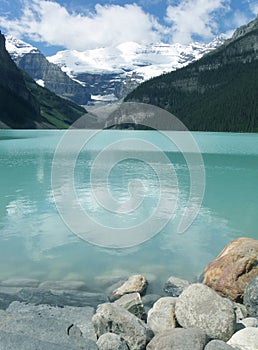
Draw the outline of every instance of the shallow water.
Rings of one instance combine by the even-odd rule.
[[[258,201],[258,134],[192,133],[201,151],[204,163],[206,184],[203,202],[195,220],[184,234],[177,233],[178,225],[188,204],[190,185],[189,169],[184,156],[191,153],[191,147],[182,154],[171,141],[173,132],[165,136],[155,131],[109,131],[97,133],[85,130],[83,136],[86,143],[79,151],[73,139],[66,149],[59,149],[58,162],[58,178],[53,192],[51,180],[53,156],[65,131],[33,131],[1,130],[0,135],[0,172],[1,176],[0,191],[0,280],[11,278],[35,278],[41,280],[81,279],[87,282],[91,289],[99,290],[106,279],[136,273],[143,273],[156,287],[171,275],[193,280],[200,274],[207,263],[216,256],[225,245],[233,239],[242,236],[258,238],[257,225]],[[74,234],[60,216],[55,204],[63,203],[67,184],[70,180],[68,170],[75,155],[74,186],[79,206],[97,223],[96,227],[89,225],[85,230],[90,243]],[[134,226],[137,231],[143,222],[149,223],[149,232],[139,232],[144,238],[142,243],[128,248],[107,248],[105,244],[94,245],[101,224],[111,238],[117,227],[120,231]],[[162,230],[151,237],[151,229],[159,222],[164,223]],[[66,209],[71,216],[76,205],[70,200]],[[104,206],[110,204],[112,197],[116,204],[115,213]],[[157,215],[155,210],[160,203],[162,190],[166,196]],[[97,202],[92,190],[97,191],[98,198],[106,203]],[[94,162],[99,154],[104,152],[104,157],[98,162]],[[79,227],[88,226],[83,222],[77,222]],[[81,139],[82,135],[77,132],[75,140]],[[134,203],[130,195],[139,197]],[[144,142],[139,153],[139,142]],[[131,188],[127,185],[136,179]],[[110,144],[113,148],[103,151]],[[195,197],[196,204],[202,198]]]

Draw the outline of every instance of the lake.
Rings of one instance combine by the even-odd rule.
[[[167,278],[173,275],[193,281],[201,274],[204,268],[231,240],[242,236],[258,238],[257,224],[258,202],[258,134],[207,133],[195,132],[189,142],[183,142],[183,149],[177,149],[177,143],[184,139],[184,133],[169,132],[165,135],[156,131],[71,131],[67,138],[65,131],[0,130],[0,196],[0,280],[12,278],[35,278],[41,280],[84,280],[92,290],[100,290],[105,279],[139,273],[144,274],[152,283],[154,288],[164,284]],[[182,230],[178,229],[184,218],[189,221]]]

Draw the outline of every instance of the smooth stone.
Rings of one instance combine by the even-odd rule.
[[[73,290],[86,291],[87,289],[85,282],[81,281],[63,280],[61,281],[48,281],[42,282],[39,286],[39,288],[47,289],[62,290]]]
[[[258,275],[258,240],[249,238],[238,238],[227,245],[218,256],[216,259],[209,263],[204,272],[204,278],[203,283],[212,288],[221,295],[229,298],[234,301],[242,301],[244,294],[245,287]]]
[[[208,341],[208,338],[204,331],[200,329],[191,328],[187,329],[177,328],[172,330],[161,333],[155,336],[147,346],[146,350],[203,350]]]
[[[139,318],[145,321],[147,316],[141,299],[141,297],[139,293],[129,293],[131,294],[126,294],[114,302],[115,304],[124,308]]]
[[[178,297],[190,284],[187,280],[185,280],[172,276],[167,280],[167,281],[164,287],[164,291],[170,296],[174,297]]]
[[[184,328],[189,328],[194,327],[203,329],[211,339],[217,339],[225,341],[229,340],[235,331],[236,321],[233,303],[228,299],[220,297],[215,291],[203,284],[192,284],[179,296],[175,306],[176,318],[179,324]]]
[[[113,333],[106,333],[101,336],[100,337],[97,342],[97,347],[98,345],[99,350],[129,350],[129,349],[125,340],[118,335]]]
[[[154,333],[155,334],[163,332],[172,329],[176,327],[175,308],[175,303],[176,305],[177,298],[171,297],[164,297],[160,299],[154,304],[153,308],[149,310],[147,320],[147,325],[151,328]]]
[[[254,350],[258,349],[258,328],[250,327],[241,330],[234,334],[230,340],[229,339],[228,344],[235,348],[239,350]]]
[[[113,297],[117,299],[126,294],[137,292],[141,295],[143,295],[146,291],[148,284],[148,283],[146,279],[143,275],[132,275],[121,286],[116,289],[112,292]]]
[[[0,284],[1,286],[14,287],[18,287],[22,288],[27,287],[34,287],[34,288],[39,286],[40,282],[38,280],[34,279],[9,279],[2,281]]]
[[[213,340],[209,342],[206,346],[204,350],[233,350],[235,349],[223,341],[219,340]]]
[[[98,338],[102,335],[106,333],[114,333],[122,337],[126,341],[128,345],[130,350],[145,350],[146,346],[153,336],[153,333],[149,327],[141,320],[135,316],[125,309],[113,303],[107,303],[98,306],[96,313],[92,319],[95,331]]]
[[[258,319],[254,317],[250,317],[243,319],[239,322],[241,323],[246,327],[258,327]]]
[[[250,316],[258,317],[258,277],[257,277],[251,281],[246,287],[244,293],[244,303],[248,311]]]
[[[56,344],[44,341],[39,340],[36,338],[32,336],[33,337],[28,337],[27,335],[8,333],[0,330],[0,349],[3,350],[10,350],[14,349],[23,350],[33,350],[37,349],[44,350],[79,350],[80,348],[76,345],[71,345],[73,344],[68,345],[62,344]],[[87,350],[97,350],[97,348],[87,348]]]
[[[46,304],[54,306],[74,306],[78,307],[89,306],[96,307],[101,303],[107,302],[106,296],[99,293],[91,293],[80,291],[68,291],[50,290],[39,288],[24,288],[17,294],[18,298],[17,300],[35,304]]]
[[[94,313],[94,308],[88,306],[86,307],[72,307],[70,306],[58,307],[47,305],[38,305],[16,302],[14,302],[7,308],[6,312],[13,315],[17,315],[17,317],[24,316],[33,316],[37,317],[39,316],[45,318],[53,318],[57,319],[66,320],[71,324],[78,326],[79,329],[84,337],[96,341],[96,337],[92,322],[92,317]]]

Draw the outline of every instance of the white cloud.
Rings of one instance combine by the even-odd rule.
[[[216,35],[218,30],[219,11],[229,11],[229,0],[183,0],[179,3],[167,7],[167,22],[172,24],[172,41],[186,44],[192,42],[195,35],[199,36],[205,39],[210,39]]]
[[[255,3],[251,3],[250,6],[250,10],[251,10],[253,14],[258,15],[258,4],[256,1]]]
[[[21,15],[18,19],[8,19],[4,17],[0,17],[0,26],[6,30],[11,34],[19,38],[26,37],[36,41],[46,42],[51,45],[61,45],[69,49],[73,49],[82,50],[115,44],[117,44],[128,41],[134,41],[142,43],[159,41],[162,28],[152,15],[147,14],[136,4],[120,6],[121,5],[96,5],[94,12],[87,15],[75,13],[69,13],[66,8],[53,1],[39,0],[24,0]]]

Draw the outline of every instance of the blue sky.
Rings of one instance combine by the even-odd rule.
[[[229,35],[239,26],[247,23],[258,14],[258,0],[140,0],[136,1],[110,0],[11,0],[0,0],[0,28],[4,34],[11,34],[36,46],[46,55],[52,54],[61,49],[74,49],[80,51],[114,45],[127,41],[135,41],[139,43],[164,42],[186,44],[195,40],[206,42],[210,41],[216,36],[222,33]]]

